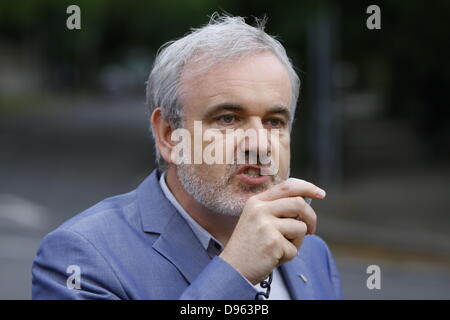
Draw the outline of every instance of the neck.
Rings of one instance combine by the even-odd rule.
[[[180,204],[193,219],[201,226],[225,246],[229,240],[239,218],[237,217],[222,215],[208,209],[195,200],[191,195],[186,192],[178,178],[176,171],[176,167],[170,163],[166,173],[166,183],[169,189]]]

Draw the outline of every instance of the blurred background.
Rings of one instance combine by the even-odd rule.
[[[204,25],[214,10],[247,17],[250,25],[255,17],[268,16],[267,32],[281,38],[302,80],[302,88],[292,139],[292,174],[320,185],[327,191],[327,200],[312,202],[318,216],[318,233],[331,247],[341,273],[345,296],[350,299],[450,299],[450,105],[449,23],[450,1],[375,1],[270,1],[208,1],[204,0],[124,1],[113,0],[79,1],[21,0],[13,4],[8,1],[0,1],[0,299],[31,299],[31,264],[42,237],[72,216],[107,197],[133,190],[155,167],[153,149],[145,107],[145,83],[157,49],[165,42],[183,36],[192,27]],[[375,3],[381,8],[381,30],[370,30],[366,27],[367,7]],[[68,30],[66,7],[76,3],[81,9],[81,30]],[[381,270],[381,290],[369,290],[366,285],[368,265],[378,265]]]

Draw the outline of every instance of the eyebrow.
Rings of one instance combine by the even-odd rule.
[[[270,108],[269,109],[267,113],[272,114],[279,114],[283,116],[288,120],[291,120],[291,112],[289,108],[285,106],[277,105],[274,106]]]
[[[223,111],[231,111],[236,112],[245,113],[245,108],[238,104],[228,103],[222,103],[212,107],[204,114],[203,119],[207,119],[211,118],[215,115]],[[291,120],[291,114],[290,109],[283,105],[276,105],[271,107],[267,110],[268,115],[269,114],[279,114],[285,117],[286,119]]]

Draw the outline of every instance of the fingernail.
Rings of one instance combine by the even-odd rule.
[[[316,190],[316,195],[322,198],[324,198],[326,196],[326,192],[323,190],[319,188]]]

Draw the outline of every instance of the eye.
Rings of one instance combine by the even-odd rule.
[[[268,120],[268,124],[272,127],[277,127],[275,128],[279,127],[278,128],[286,126],[285,125],[285,121],[281,119],[277,118],[272,118]]]
[[[236,117],[235,115],[227,114],[225,115],[219,116],[219,117],[215,119],[222,123],[223,124],[227,125],[232,124],[235,120],[236,122]]]

